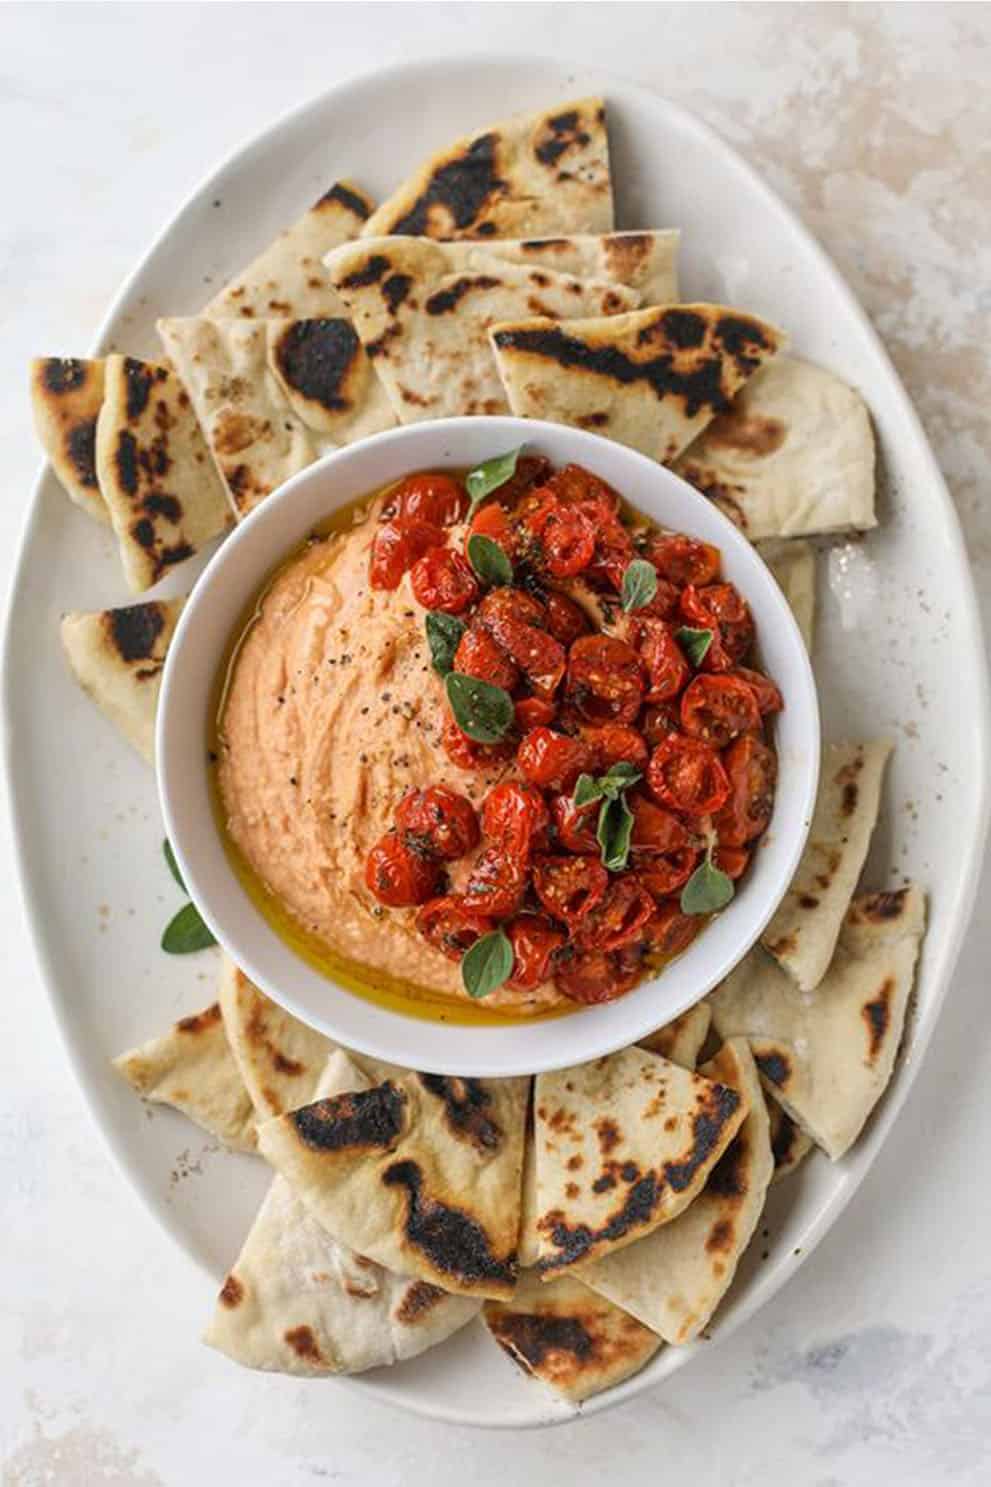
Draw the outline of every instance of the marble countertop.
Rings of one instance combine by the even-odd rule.
[[[991,1189],[983,1183],[991,1120],[986,968],[991,948],[982,899],[933,1046],[900,1122],[853,1204],[805,1268],[752,1323],[661,1388],[616,1411],[556,1431],[513,1436],[440,1426],[387,1411],[342,1389],[248,1375],[193,1343],[203,1314],[202,1279],[148,1215],[113,1167],[62,1052],[14,892],[6,815],[0,821],[4,993],[0,1001],[0,1380],[0,1461],[5,1487],[237,1483],[291,1487],[314,1480],[415,1487],[446,1477],[479,1483],[623,1480],[815,1487],[987,1483],[991,1474]],[[983,4],[10,5],[0,8],[0,136],[4,141],[4,209],[0,217],[0,345],[6,388],[0,407],[5,495],[0,511],[0,562],[6,582],[38,462],[24,388],[29,356],[85,348],[122,276],[205,170],[271,117],[349,75],[408,57],[470,51],[564,52],[639,79],[697,112],[747,155],[826,244],[878,326],[919,409],[963,519],[986,616],[991,612],[991,235],[991,7]]]

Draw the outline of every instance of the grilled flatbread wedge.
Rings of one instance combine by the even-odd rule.
[[[778,1101],[765,1091],[765,1097],[769,1121],[774,1171],[770,1182],[777,1183],[797,1168],[813,1148],[814,1144],[809,1136],[785,1111]]]
[[[489,240],[484,245],[486,253],[503,260],[578,278],[623,285],[636,291],[643,305],[675,303],[679,297],[677,261],[681,234],[676,230],[649,230],[598,234],[582,234],[523,240]],[[473,245],[467,242],[463,247],[465,267],[470,267]],[[453,269],[458,268],[457,245],[449,244]]]
[[[696,1197],[747,1114],[747,1104],[737,1091],[683,1069],[658,1055],[634,1046],[577,1068],[539,1075],[535,1087],[538,1271],[546,1277],[617,1250],[676,1218]]]
[[[862,869],[878,815],[883,773],[893,745],[882,739],[864,743],[829,744],[824,747],[816,806],[809,836],[797,872],[783,900],[762,936],[762,943],[803,991],[810,991],[819,984],[831,962],[840,929]]]
[[[321,453],[329,441],[336,445],[350,443],[395,425],[390,402],[342,305],[339,316],[328,318],[268,321],[268,367],[295,416],[312,432]]]
[[[531,1273],[522,1275],[512,1298],[506,1302],[486,1301],[482,1317],[494,1339],[519,1366],[563,1398],[577,1403],[612,1387],[638,1371],[660,1349],[661,1339],[625,1312],[599,1296],[572,1276],[563,1276],[543,1284]]]
[[[154,763],[155,720],[164,658],[185,600],[180,598],[148,602],[102,612],[70,612],[62,619],[60,631],[62,646],[73,673],[81,687],[149,763]]]
[[[211,299],[202,313],[211,318],[280,318],[303,319],[341,316],[344,309],[323,268],[323,258],[329,251],[359,234],[372,209],[371,199],[351,182],[344,181],[333,184],[305,213],[283,232],[250,264]]]
[[[493,325],[490,337],[512,413],[591,429],[665,463],[671,463],[717,414],[725,412],[743,385],[784,343],[783,333],[757,318],[717,304],[660,305],[605,319],[571,320],[563,326],[543,317]]]
[[[694,1070],[711,1024],[711,1011],[705,1002],[699,1002],[671,1022],[656,1030],[640,1041],[638,1046],[658,1054],[687,1069]]]
[[[458,1294],[500,1297],[511,1295],[515,1279],[528,1079],[478,1080],[408,1073],[364,1090],[358,1069],[351,1066],[354,1093],[343,1093],[263,1123],[259,1139],[264,1154],[334,1237],[400,1274],[414,1275]]]
[[[252,1151],[256,1146],[254,1110],[227,1041],[219,1005],[215,1003],[199,1013],[180,1020],[164,1034],[114,1059],[114,1068],[147,1100],[171,1105],[228,1146],[238,1150]]]
[[[95,459],[96,422],[103,399],[104,363],[102,359],[55,358],[38,358],[31,363],[30,381],[32,406],[36,432],[55,473],[67,495],[89,515],[102,522],[109,523],[109,513],[100,492]]]
[[[151,587],[174,565],[183,561],[233,524],[233,514],[182,382],[168,367],[113,354],[106,359],[104,399],[97,422],[96,459],[100,488],[114,527],[128,584],[136,593]]]
[[[635,1243],[579,1269],[580,1278],[673,1345],[692,1341],[708,1323],[732,1281],[740,1257],[750,1241],[759,1218],[773,1170],[768,1117],[754,1060],[745,1038],[729,1040],[700,1073],[738,1092],[749,1111],[736,1136],[709,1176],[704,1190],[682,1215]]]
[[[677,461],[675,471],[720,504],[753,542],[768,537],[791,537],[852,530],[865,530],[875,526],[875,444],[867,407],[857,392],[824,368],[790,357],[781,357],[757,373],[736,398],[731,409],[714,420]]]
[[[807,649],[811,652],[813,643],[816,595],[816,567],[814,550],[808,542],[800,540],[770,540],[758,544],[758,551],[779,585],[795,617]]]
[[[221,965],[219,1001],[229,1044],[260,1121],[311,1103],[333,1047],[329,1039],[300,1021],[263,994],[225,953]]]
[[[614,222],[604,103],[601,98],[585,98],[527,115],[520,115],[456,141],[436,153],[371,215],[364,229],[365,236],[422,235],[439,239],[528,237],[553,234],[611,232]]]
[[[366,239],[334,251],[327,262],[332,280],[344,299],[363,344],[383,384],[399,422],[407,423],[453,415],[505,413],[509,409],[486,337],[489,326],[510,316],[539,313],[562,318],[581,314],[610,315],[639,303],[639,294],[621,285],[581,279],[503,260],[475,245],[435,243],[414,237]]]
[[[748,1036],[764,1085],[785,1110],[834,1161],[843,1155],[855,1140],[889,1080],[902,1033],[925,917],[924,895],[916,886],[891,892],[869,893],[855,898],[845,918],[836,952],[826,976],[813,992],[804,994],[762,949],[754,950],[710,996],[715,1026],[723,1037]]]

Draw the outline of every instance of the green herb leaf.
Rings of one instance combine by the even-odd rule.
[[[171,920],[162,935],[161,948],[168,953],[178,955],[196,952],[216,944],[215,938],[204,922],[194,903],[187,903]]]
[[[634,817],[623,795],[603,800],[599,815],[596,835],[601,849],[601,860],[607,869],[614,872],[622,871],[627,866]]]
[[[641,778],[641,771],[627,761],[618,761],[611,766],[604,777],[599,781],[606,793],[616,793],[627,788]]]
[[[513,724],[514,710],[512,698],[504,689],[469,675],[452,671],[446,677],[445,686],[448,699],[458,727],[470,738],[479,743],[492,744],[500,741]]]
[[[163,851],[165,859],[171,874],[178,887],[185,893],[187,891],[170,843],[166,838],[163,842]]]
[[[428,612],[425,619],[425,629],[434,668],[440,675],[446,676],[453,668],[455,654],[465,628],[463,622],[455,616],[441,612]]]
[[[470,500],[467,516],[469,520],[483,500],[508,481],[515,474],[518,460],[524,446],[520,446],[513,450],[485,461],[466,476],[466,487]]]
[[[469,538],[467,549],[469,561],[476,574],[483,582],[493,586],[511,584],[513,579],[513,568],[510,560],[500,545],[492,539],[484,535],[476,533]]]
[[[624,572],[621,594],[623,610],[628,613],[645,606],[654,598],[657,588],[657,573],[652,564],[644,559],[633,559]]]
[[[692,666],[697,669],[707,653],[714,637],[712,630],[687,627],[680,627],[675,633],[675,637]]]
[[[717,912],[725,907],[732,899],[735,891],[733,881],[712,863],[711,858],[709,854],[691,876],[683,887],[680,900],[681,911],[687,915],[704,915]]]
[[[605,792],[600,781],[588,774],[581,774],[576,781],[573,793],[573,803],[577,809],[602,798]]]
[[[484,998],[500,987],[512,973],[514,960],[511,942],[503,930],[497,929],[480,937],[463,955],[461,963],[462,982],[469,996],[475,999]]]

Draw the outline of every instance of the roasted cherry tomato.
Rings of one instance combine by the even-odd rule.
[[[392,492],[382,514],[384,519],[418,519],[443,527],[452,525],[461,520],[467,508],[467,496],[460,482],[451,476],[438,472],[424,472],[406,477]]]
[[[576,807],[571,795],[558,795],[551,802],[551,812],[560,846],[570,852],[584,854],[595,854],[599,852],[599,845],[596,834],[596,828],[601,802],[595,801],[581,807]]]
[[[649,601],[636,611],[636,619],[649,618],[672,620],[677,618],[681,591],[679,587],[658,576],[655,593]]]
[[[648,767],[647,780],[652,793],[660,803],[688,815],[699,816],[715,813],[724,805],[730,793],[730,783],[719,757],[711,747],[700,740],[679,735],[671,735],[655,749]]]
[[[642,883],[655,900],[661,900],[678,891],[687,881],[698,864],[701,853],[693,847],[686,847],[667,853],[653,853],[637,862],[637,872]]]
[[[579,636],[589,633],[591,624],[584,610],[573,600],[556,590],[550,590],[546,596],[546,622],[549,632],[567,649]]]
[[[478,938],[494,929],[494,921],[484,914],[468,909],[460,895],[449,895],[432,899],[424,904],[416,916],[416,927],[428,942],[452,960],[459,962],[464,953]]]
[[[586,720],[593,723],[617,722],[630,723],[635,720],[643,700],[645,681],[643,666],[635,650],[625,642],[614,637],[600,634],[581,637],[572,644],[569,654],[566,691],[568,698]]]
[[[688,683],[692,674],[688,662],[669,625],[663,620],[649,617],[638,621],[636,628],[637,646],[647,672],[648,688],[645,695],[648,702],[655,703],[667,701],[675,697]]]
[[[492,500],[496,501],[508,510],[512,510],[532,490],[545,484],[551,472],[550,460],[543,456],[524,455],[518,458],[514,475],[493,493]]]
[[[718,672],[730,670],[744,658],[753,643],[754,628],[749,606],[731,583],[721,583],[703,587],[687,586],[682,592],[680,606],[682,615],[691,627],[712,630],[713,639],[701,663],[701,670]]]
[[[756,699],[759,711],[762,716],[778,712],[783,709],[784,704],[781,692],[773,681],[762,673],[748,668],[739,667],[731,674],[746,681],[753,691]]]
[[[645,709],[639,721],[649,748],[653,750],[670,733],[677,732],[680,726],[680,720],[677,704],[664,703],[648,705]]]
[[[477,599],[479,591],[473,572],[466,560],[456,551],[446,548],[436,548],[424,554],[414,565],[411,571],[411,584],[415,598],[425,609],[453,614],[461,613]]]
[[[579,924],[583,917],[600,903],[609,884],[609,875],[599,859],[592,856],[572,856],[550,855],[535,859],[533,874],[534,888],[541,903],[550,914],[573,928]]]
[[[508,984],[516,989],[531,990],[551,977],[554,953],[564,945],[567,936],[544,915],[526,913],[519,915],[504,926],[513,950],[513,971]]]
[[[631,835],[631,847],[637,852],[668,853],[693,845],[693,838],[683,821],[670,811],[656,804],[643,795],[630,792],[626,798],[634,818]]]
[[[656,913],[645,929],[645,937],[651,958],[656,961],[669,960],[682,953],[692,942],[707,921],[705,916],[695,915],[690,916],[682,913],[677,900],[669,900],[658,904]]]
[[[646,544],[645,556],[657,570],[659,577],[680,588],[690,584],[698,586],[711,584],[717,579],[720,571],[720,554],[718,549],[703,542],[682,534],[661,533],[651,536]]]
[[[583,741],[554,731],[546,727],[538,727],[526,734],[520,743],[517,753],[517,763],[521,772],[528,781],[541,787],[564,791],[571,790],[580,774],[592,772],[595,766],[595,752]]]
[[[620,500],[618,493],[604,481],[583,467],[570,463],[554,473],[545,484],[561,501],[578,503],[591,502],[613,516],[619,511]]]
[[[423,903],[436,893],[441,874],[438,863],[433,858],[422,856],[408,847],[398,831],[389,831],[373,846],[365,863],[365,884],[381,903],[394,908],[411,906]]]
[[[467,737],[457,725],[453,717],[449,715],[445,718],[441,738],[442,746],[453,763],[464,770],[477,771],[490,769],[504,762],[513,755],[513,741],[508,739],[489,745],[479,743]]]
[[[539,789],[532,784],[515,781],[508,781],[495,786],[487,795],[481,810],[482,831],[492,844],[515,856],[528,858],[532,850],[545,847],[551,818],[548,807]]]
[[[495,501],[482,507],[475,513],[468,528],[465,539],[465,551],[472,536],[482,535],[497,543],[511,560],[515,559],[517,552],[517,539],[511,518],[504,507]]]
[[[592,524],[596,534],[595,550],[592,561],[585,570],[586,576],[592,581],[607,585],[617,591],[621,591],[626,569],[636,554],[630,534],[616,515],[603,502],[582,502],[579,508]]]
[[[476,622],[469,625],[462,636],[455,653],[453,667],[455,671],[484,680],[507,691],[512,691],[519,682],[519,669],[481,624]]]
[[[534,693],[545,698],[552,697],[564,676],[566,660],[564,648],[543,627],[546,622],[546,612],[540,602],[521,590],[500,587],[486,595],[478,609],[478,619],[520,669]]]
[[[478,857],[464,888],[462,900],[469,909],[498,917],[514,913],[520,906],[527,883],[527,857],[511,853],[500,845],[486,848]]]
[[[544,604],[537,598],[524,590],[510,587],[497,587],[486,593],[479,606],[478,619],[493,635],[496,640],[502,643],[502,632],[507,622],[521,623],[541,629],[546,628],[547,614]]]
[[[740,878],[748,865],[750,858],[750,851],[743,847],[720,844],[713,850],[712,859],[714,865],[732,879]]]
[[[514,702],[515,723],[518,732],[523,735],[534,729],[551,725],[555,720],[558,710],[555,703],[545,699],[534,697],[527,697]]]
[[[529,538],[528,550],[532,552],[536,566],[545,570],[554,578],[574,577],[587,567],[595,552],[596,534],[592,523],[579,507],[568,505],[549,493],[536,510],[527,515],[526,527]]]
[[[724,749],[737,735],[760,731],[760,714],[754,689],[744,680],[735,675],[700,673],[687,687],[681,698],[680,713],[682,727],[687,734],[701,739],[717,749]]]
[[[654,915],[656,908],[654,899],[635,874],[626,873],[612,881],[602,901],[582,917],[575,938],[576,946],[582,949],[617,950],[641,940],[643,928]]]
[[[433,524],[421,521],[385,522],[376,531],[372,545],[370,567],[370,581],[372,588],[390,590],[397,588],[406,571],[431,548],[443,546],[445,539],[444,530]]]
[[[643,959],[638,947],[611,952],[592,950],[576,953],[561,962],[555,974],[555,985],[566,997],[583,1004],[597,1004],[611,1001],[627,993],[639,980],[643,971]]]
[[[760,739],[752,735],[744,735],[730,745],[723,757],[729,784],[729,796],[724,806],[715,816],[713,822],[720,844],[730,847],[743,846],[758,836],[767,828],[772,814],[777,776],[777,761],[775,753]]]
[[[424,789],[412,789],[403,796],[395,812],[395,823],[406,846],[419,855],[433,856],[444,861],[454,861],[476,846],[479,840],[479,825],[473,805],[464,796],[444,786],[431,786]]]
[[[594,751],[597,769],[604,773],[615,763],[626,762],[641,770],[646,769],[649,753],[644,736],[633,725],[620,723],[609,723],[598,726],[583,726],[579,735]]]

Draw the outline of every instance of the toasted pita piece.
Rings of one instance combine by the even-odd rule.
[[[878,815],[883,774],[893,746],[889,740],[881,739],[865,743],[839,743],[824,746],[817,800],[810,832],[795,878],[761,938],[764,945],[803,991],[811,991],[822,980],[832,959],[840,929],[861,872]]]
[[[671,1022],[656,1030],[641,1040],[638,1046],[661,1055],[684,1068],[694,1070],[711,1023],[711,1011],[705,1002],[699,1002]]]
[[[233,514],[182,381],[168,367],[113,354],[105,362],[105,393],[97,424],[96,457],[100,488],[109,510],[128,584],[136,593],[151,587],[174,565],[185,560],[232,524]]]
[[[774,1170],[771,1181],[777,1183],[797,1168],[813,1148],[814,1144],[811,1139],[772,1096],[764,1091],[768,1114]]]
[[[676,472],[716,501],[735,519],[751,540],[874,528],[875,444],[867,408],[859,394],[827,370],[791,357],[782,357],[757,373],[735,400],[732,408],[713,421],[676,463]]]
[[[227,955],[222,956],[219,997],[227,1039],[260,1121],[310,1103],[315,1097],[320,1077],[334,1048],[330,1040],[288,1013],[262,993]]]
[[[104,379],[104,362],[99,359],[55,358],[36,358],[31,364],[31,399],[36,432],[55,473],[67,495],[89,515],[109,524],[110,516],[99,488],[95,453],[96,423],[103,399]]]
[[[510,316],[539,313],[561,318],[582,314],[609,315],[639,303],[637,292],[620,285],[580,279],[501,260],[479,247],[406,237],[369,239],[337,249],[328,260],[330,276],[346,302],[356,329],[402,424],[451,415],[504,413],[509,410],[486,336],[489,326]]]
[[[559,233],[599,233],[613,230],[613,209],[604,106],[602,98],[584,98],[533,114],[520,115],[456,141],[434,155],[371,215],[363,230],[366,237],[402,234],[442,239],[528,237]]]
[[[346,181],[333,184],[299,219],[284,231],[245,269],[212,298],[202,313],[211,318],[313,318],[341,316],[344,309],[323,267],[323,258],[329,251],[359,234],[372,209],[372,202],[358,187]]]
[[[537,1224],[538,1216],[537,1193],[537,1165],[535,1132],[531,1128],[527,1132],[525,1146],[518,1253],[518,1260],[521,1271],[530,1269],[535,1266],[539,1257],[540,1242]]]
[[[536,1269],[545,1276],[618,1250],[674,1219],[698,1194],[748,1112],[746,1103],[735,1090],[686,1070],[654,1053],[632,1047],[584,1065],[538,1076],[534,1096],[539,1252]]]
[[[202,317],[158,321],[158,330],[169,356],[188,391],[217,466],[239,517],[245,516],[276,487],[314,461],[319,451],[314,437],[294,413],[268,368],[268,330],[264,321],[217,321]]]
[[[339,444],[350,443],[396,424],[390,402],[342,305],[342,314],[329,318],[268,321],[268,365],[291,409],[308,429]]]
[[[808,542],[800,540],[771,540],[757,544],[758,551],[777,582],[796,619],[807,649],[811,652],[813,643],[816,596],[816,566],[814,550]]]
[[[414,1275],[458,1294],[501,1297],[510,1295],[515,1281],[528,1079],[478,1080],[410,1073],[366,1090],[352,1084],[353,1093],[343,1093],[264,1123],[259,1138],[264,1154],[334,1237],[398,1273]]]
[[[888,1082],[900,1041],[925,919],[925,899],[919,887],[911,886],[900,890],[859,895],[849,908],[829,972],[813,993],[803,993],[762,949],[754,950],[710,996],[715,1026],[723,1036],[748,1036],[764,1084],[785,1110],[835,1161],[853,1144]]]
[[[112,1060],[116,1069],[146,1100],[171,1105],[228,1146],[240,1150],[255,1150],[256,1138],[254,1110],[227,1041],[219,1005],[215,1003],[199,1013],[182,1019],[164,1034]]]
[[[505,260],[585,279],[621,284],[637,291],[643,305],[670,304],[679,300],[678,261],[680,234],[677,230],[649,230],[599,234],[584,234],[525,240],[490,240],[485,245],[486,252]]]
[[[512,413],[587,428],[627,445],[665,464],[673,460],[717,414],[726,411],[744,383],[782,347],[784,334],[756,317],[717,304],[660,305],[600,320],[570,320],[565,326],[543,318],[496,325],[489,334]]]
[[[691,1341],[708,1323],[732,1281],[739,1260],[757,1225],[773,1170],[768,1116],[755,1063],[745,1038],[729,1040],[701,1071],[709,1078],[736,1090],[748,1107],[748,1114],[731,1144],[712,1171],[703,1191],[683,1214],[635,1244],[581,1268],[580,1275],[593,1288],[674,1345]]]
[[[486,1301],[482,1318],[496,1342],[522,1369],[562,1397],[576,1403],[598,1394],[636,1373],[661,1347],[661,1339],[627,1313],[596,1294],[572,1276],[563,1276],[543,1284],[534,1274],[522,1274],[512,1299],[505,1302]]]
[[[478,1314],[480,1301],[449,1295],[423,1280],[396,1276],[331,1238],[282,1177],[275,1177],[238,1258],[224,1282],[204,1341],[245,1366],[306,1376],[356,1372],[409,1358],[444,1340]],[[321,1097],[338,1094],[342,1065],[332,1059],[317,1086]],[[357,1088],[368,1087],[359,1074]],[[351,1066],[346,1083],[356,1076]]]
[[[77,682],[149,763],[154,763],[155,718],[166,652],[185,600],[178,598],[148,602],[102,612],[70,612],[62,618],[60,633],[63,649]]]

